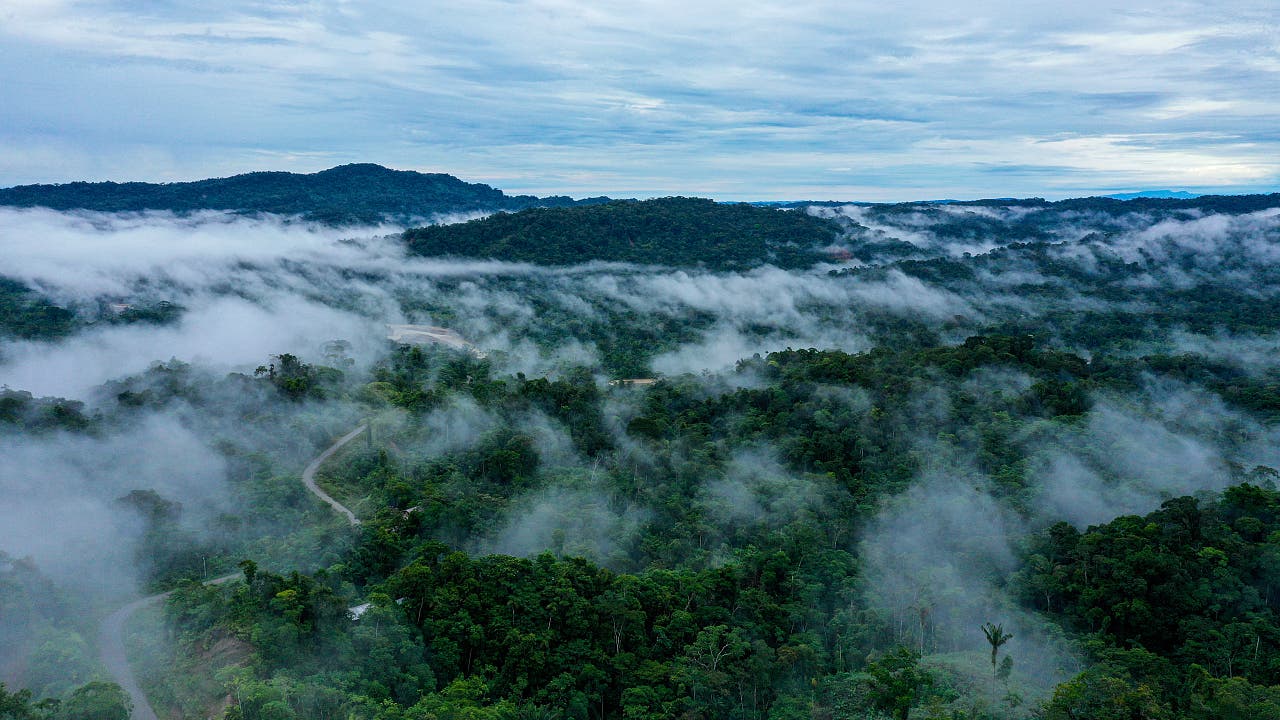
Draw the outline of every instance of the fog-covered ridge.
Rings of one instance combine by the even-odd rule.
[[[141,182],[76,182],[53,185],[29,185],[0,189],[0,206],[43,207],[58,210],[86,210],[110,212],[166,211],[184,213],[206,210],[227,210],[239,213],[270,213],[332,224],[347,225],[383,222],[421,223],[444,213],[512,211],[530,207],[572,205],[576,201],[564,196],[541,198],[528,195],[508,195],[486,184],[465,182],[449,174],[394,170],[368,163],[344,165],[309,174],[282,172],[255,172],[223,178],[161,184]]]
[[[267,214],[0,210],[6,328],[0,346],[0,489],[18,500],[0,510],[0,650],[0,678],[60,697],[94,677],[91,619],[140,592],[229,571],[248,558],[258,573],[240,588],[178,592],[151,661],[205,674],[216,695],[161,695],[174,711],[200,715],[226,693],[204,648],[224,643],[227,664],[253,657],[236,682],[298,714],[303,702],[279,689],[286,675],[328,711],[363,712],[372,677],[398,685],[397,707],[428,707],[477,677],[464,658],[519,670],[483,681],[504,702],[561,708],[589,695],[608,718],[640,706],[636,688],[710,717],[802,703],[876,711],[874,675],[904,661],[934,684],[918,686],[914,706],[1013,718],[1052,709],[1072,684],[1105,672],[1111,688],[1152,682],[1141,657],[1114,649],[1137,642],[1185,675],[1194,663],[1210,675],[1152,702],[1221,703],[1219,684],[1238,674],[1261,694],[1272,680],[1274,598],[1266,579],[1280,397],[1274,345],[1280,331],[1280,209],[1020,203],[837,205],[762,211],[834,228],[811,263],[727,268],[704,263],[518,262],[426,256],[406,245],[397,225],[338,226]],[[1168,615],[1167,597],[1190,597],[1159,642],[1143,634],[1123,591],[1100,586],[1092,562],[1120,563],[1119,538],[1152,543],[1148,555],[1185,572],[1122,571],[1155,590],[1142,601]],[[306,492],[298,473],[319,448],[364,422],[370,429],[320,470],[316,482],[362,520],[357,531]],[[733,681],[695,670],[701,647],[731,647]],[[1014,634],[998,654],[1013,666],[989,666],[983,623]],[[515,634],[542,638],[546,663],[512,655]],[[1255,633],[1237,629],[1211,653],[1196,628],[1220,631],[1247,616]],[[604,680],[562,674],[580,648]],[[1170,541],[1192,514],[1205,532]],[[317,691],[338,668],[350,679],[331,691]],[[547,617],[556,601],[578,609]]]

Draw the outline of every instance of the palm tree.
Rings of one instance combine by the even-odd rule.
[[[992,706],[996,704],[996,684],[998,676],[998,650],[1014,636],[1010,633],[1003,631],[1003,626],[988,622],[980,626],[991,648],[991,663],[993,672],[992,681]]]

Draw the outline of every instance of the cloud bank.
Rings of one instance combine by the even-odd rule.
[[[933,0],[905,5],[827,0],[677,3],[470,2],[465,4],[225,2],[212,6],[59,0],[0,4],[0,70],[9,78],[40,68],[41,83],[7,82],[0,93],[0,185],[81,179],[190,179],[262,169],[316,170],[352,160],[449,172],[516,191],[647,197],[677,192],[731,199],[827,199],[900,200],[945,197],[1061,196],[1158,187],[1246,190],[1275,189],[1279,170],[1273,126],[1279,105],[1274,3],[1257,0],[1178,4],[1089,2],[977,7]]]

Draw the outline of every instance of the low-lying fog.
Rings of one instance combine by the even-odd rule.
[[[885,326],[918,328],[945,344],[1003,322],[1030,322],[1060,310],[1156,311],[1140,293],[1152,287],[1191,288],[1207,283],[1270,298],[1277,289],[1270,268],[1280,256],[1280,209],[1236,216],[1062,214],[1039,260],[1016,254],[940,279],[899,266],[875,267],[885,240],[905,240],[916,258],[974,258],[1027,237],[1015,231],[1031,212],[1020,208],[932,208],[897,215],[854,206],[813,211],[846,221],[851,261],[792,272],[768,266],[734,273],[596,263],[556,268],[502,262],[409,256],[391,227],[334,229],[280,217],[153,213],[109,214],[0,209],[1,272],[76,313],[78,325],[69,336],[53,340],[0,340],[0,387],[85,401],[91,414],[102,383],[142,373],[155,363],[177,359],[211,378],[252,371],[282,352],[322,364],[328,342],[342,339],[356,380],[389,351],[387,324],[446,325],[493,359],[499,373],[549,374],[586,364],[603,380],[613,374],[604,346],[621,325],[655,332],[634,373],[669,375],[723,371],[744,357],[792,346],[864,351],[877,343]],[[1170,494],[1219,489],[1233,464],[1278,464],[1272,429],[1204,390],[1149,380],[1131,395],[1098,397],[1080,425],[1031,447],[1032,504],[1019,515],[1001,507],[978,472],[955,474],[972,459],[932,464],[903,498],[886,502],[863,545],[870,601],[903,612],[939,577],[968,599],[954,610],[957,627],[1003,612],[1058,678],[1072,653],[982,578],[1009,571],[1018,536],[1058,518],[1083,527],[1123,512],[1148,512]],[[0,436],[0,492],[13,499],[0,506],[0,552],[32,557],[44,573],[72,587],[119,597],[133,589],[132,552],[146,528],[118,506],[120,496],[144,488],[181,501],[193,526],[219,515],[227,501],[224,460],[211,446],[237,432],[239,414],[178,406],[142,415],[98,437],[64,433]],[[553,543],[606,558],[647,520],[648,509],[631,505],[613,511],[599,500],[591,464],[563,449],[543,454],[580,469],[578,484],[548,487],[515,503],[510,521],[471,549],[527,554]],[[822,503],[822,495],[780,465],[769,447],[736,456],[722,478],[707,480],[704,500],[728,522],[774,522]],[[1258,373],[1275,367],[1273,335],[1174,328],[1132,351],[1196,352]],[[351,407],[315,403],[306,419],[289,418],[297,443],[272,448],[296,463],[359,416]],[[948,457],[935,443],[949,420],[949,409],[922,395],[911,427],[925,456]],[[1011,371],[972,380],[979,403],[1026,391],[1032,380]],[[181,307],[168,322],[118,322],[122,306],[149,308],[164,302]],[[1012,230],[956,239],[938,229],[958,217]],[[439,423],[461,448],[481,432],[441,415]],[[708,389],[752,382],[748,376],[708,377]],[[618,445],[641,454],[617,425]],[[1125,268],[1120,280],[1106,278],[1107,268]],[[1103,477],[1132,478],[1121,488]]]

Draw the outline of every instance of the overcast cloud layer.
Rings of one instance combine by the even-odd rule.
[[[1272,0],[1209,2],[794,2],[615,2],[469,0],[465,3],[246,2],[0,0],[0,185],[82,179],[189,179],[261,169],[312,171],[353,160],[450,173],[517,191],[626,195],[703,194],[725,199],[907,199],[1042,195],[1051,197],[1152,188],[1257,192],[1280,189],[1280,7]]]

